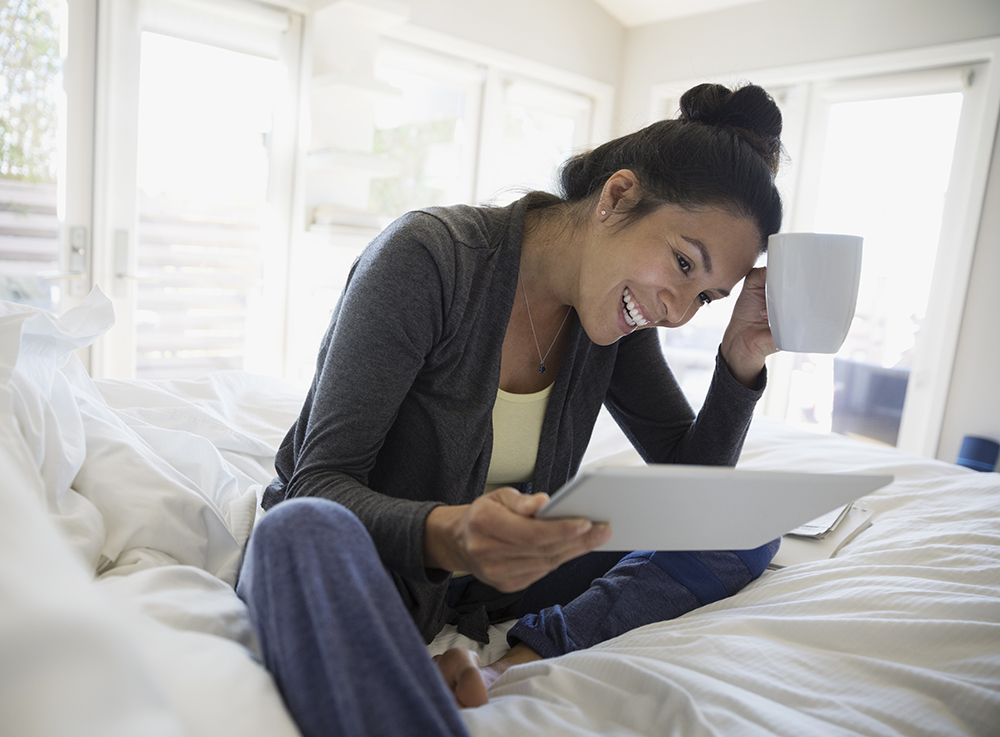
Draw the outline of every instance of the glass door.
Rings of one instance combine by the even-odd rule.
[[[854,322],[843,347],[835,356],[815,354],[781,354],[773,360],[772,387],[783,389],[767,399],[767,413],[807,429],[837,432],[872,442],[896,446],[910,377],[918,352],[929,348],[921,340],[921,329],[927,317],[942,231],[942,223],[968,76],[965,70],[954,70],[833,84],[816,88],[809,116],[812,124],[800,154],[799,188],[788,230],[848,233],[865,237],[861,282]]]
[[[171,0],[108,0],[101,21],[110,42],[102,47],[99,133],[97,231],[102,254],[96,279],[115,302],[118,325],[99,345],[94,375],[151,378],[193,377],[217,369],[239,369],[281,375],[288,247],[290,235],[298,109],[297,88],[301,17],[254,3],[188,3]]]
[[[283,72],[277,60],[145,31],[141,41],[137,165],[138,223],[134,281],[136,297],[135,369],[137,378],[188,376],[220,369],[241,369],[255,363],[254,330],[265,297],[263,270],[266,247],[279,237],[269,222],[268,186],[271,164],[269,145]]]
[[[962,99],[960,91],[944,94],[838,103],[829,107],[827,137],[821,168],[818,202],[811,229],[821,232],[857,233],[865,235],[865,257],[854,324],[842,350],[835,356],[797,355],[793,384],[805,391],[790,404],[788,418],[814,422],[832,431],[895,445],[921,324],[925,318],[940,234],[944,199],[947,190]],[[900,119],[912,122],[900,128]]]

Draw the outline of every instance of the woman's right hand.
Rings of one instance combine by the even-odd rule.
[[[511,487],[503,487],[483,495],[470,505],[435,507],[427,517],[424,546],[426,567],[454,571],[467,571],[483,582],[503,592],[519,591],[543,577],[563,563],[599,547],[611,537],[610,527],[583,519],[535,519],[533,515],[550,499],[546,494],[525,495]]]

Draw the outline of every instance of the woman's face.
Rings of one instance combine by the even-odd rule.
[[[607,346],[637,329],[654,326],[677,327],[683,325],[704,305],[726,297],[754,266],[759,252],[760,233],[754,223],[719,209],[709,208],[693,211],[670,205],[665,205],[628,226],[615,228],[614,212],[599,224],[603,226],[583,265],[577,310],[587,334],[596,343]]]

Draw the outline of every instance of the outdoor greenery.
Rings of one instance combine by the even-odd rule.
[[[427,151],[436,145],[448,145],[454,141],[455,119],[445,118],[407,123],[395,128],[375,130],[374,152],[391,154],[400,166],[400,175],[395,177],[374,179],[371,184],[369,207],[384,217],[396,218],[409,210],[422,206],[455,204],[444,200],[446,193],[440,186],[434,186],[434,180],[427,170]]]
[[[0,0],[0,178],[36,182],[54,182],[56,175],[58,92],[61,82],[61,66],[59,30],[60,0]]]

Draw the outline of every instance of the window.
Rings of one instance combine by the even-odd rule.
[[[381,97],[375,105],[374,128],[374,153],[385,156],[395,164],[394,176],[374,178],[370,190],[370,209],[388,221],[414,208],[471,202],[476,166],[477,144],[484,69],[477,65],[445,57],[435,57],[418,51],[387,47],[377,57],[374,76],[395,90],[398,94]]]
[[[590,96],[485,65],[388,43],[377,56],[375,77],[399,93],[381,97],[375,105],[374,151],[391,159],[396,164],[391,176],[378,177],[372,182],[370,208],[388,220],[416,207],[483,202],[506,205],[531,188],[555,191],[558,167],[576,150],[587,145],[591,133],[594,102]]]
[[[513,201],[529,190],[536,189],[552,192],[558,192],[557,174],[560,165],[576,151],[587,144],[590,137],[593,100],[588,96],[536,81],[526,80],[509,75],[494,74],[490,98],[494,103],[484,127],[482,165],[478,194],[480,200],[503,204]]]
[[[836,357],[781,353],[769,358],[769,387],[758,409],[768,415],[820,431],[840,431],[928,455],[936,454],[980,213],[997,113],[1000,79],[992,63],[1000,49],[993,40],[740,75],[766,87],[781,105],[785,123],[783,138],[790,160],[777,179],[787,207],[783,230],[850,232],[866,237],[861,289],[855,320],[845,345]],[[705,387],[707,342],[692,359],[684,334],[669,335],[662,336],[668,360],[679,362],[682,377],[692,364],[701,372],[687,382],[699,403]],[[693,83],[677,82],[655,88],[656,107],[675,110],[677,96]],[[718,319],[718,339],[726,321]]]

